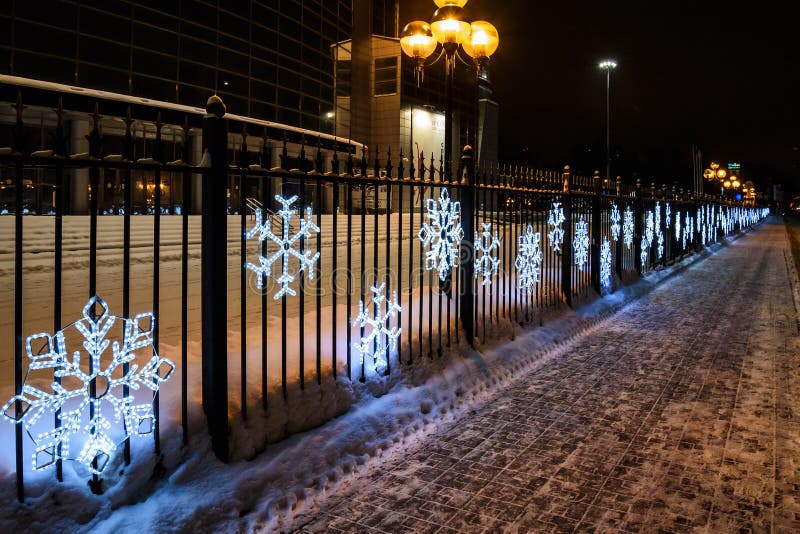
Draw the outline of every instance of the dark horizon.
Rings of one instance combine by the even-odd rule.
[[[704,167],[711,161],[742,163],[746,179],[752,179],[762,189],[770,180],[795,190],[800,167],[800,132],[796,128],[800,107],[794,94],[800,85],[800,70],[795,66],[789,16],[768,3],[745,7],[733,3],[707,2],[699,6],[688,2],[668,3],[643,9],[641,4],[626,0],[609,4],[582,2],[566,5],[513,0],[502,2],[472,0],[467,4],[470,20],[485,19],[496,25],[500,34],[500,48],[492,60],[492,80],[501,111],[501,160],[554,168],[570,163],[584,172],[604,168],[605,116],[604,74],[597,68],[598,61],[610,56],[620,64],[612,75],[612,152],[620,151],[625,162],[612,168],[612,173],[640,177],[643,182],[691,182],[691,147],[696,144],[702,152]],[[400,26],[411,20],[429,18],[436,6],[431,0],[401,1]]]

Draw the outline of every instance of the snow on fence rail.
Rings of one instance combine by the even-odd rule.
[[[451,177],[432,162],[428,168],[404,168],[403,152],[376,154],[371,165],[366,153],[340,161],[335,148],[328,163],[320,145],[291,158],[284,143],[279,169],[260,165],[272,159],[266,140],[259,155],[248,150],[246,125],[226,119],[220,105],[211,101],[202,127],[203,162],[165,161],[159,119],[149,156],[135,159],[130,116],[119,155],[105,153],[100,114],[93,114],[88,154],[67,154],[62,109],[57,109],[52,148],[35,151],[27,144],[20,100],[13,146],[0,150],[5,218],[0,216],[0,235],[8,235],[0,249],[0,300],[15,313],[0,320],[1,347],[13,347],[13,358],[1,359],[0,390],[8,400],[3,415],[15,425],[14,444],[18,499],[24,499],[24,477],[52,467],[61,481],[65,459],[78,460],[95,492],[102,492],[105,466],[131,461],[132,438],[150,436],[157,456],[162,434],[187,440],[202,424],[189,424],[193,413],[203,409],[215,454],[225,461],[232,455],[229,420],[283,414],[282,431],[250,440],[265,442],[320,423],[343,408],[297,398],[327,382],[381,381],[421,358],[436,358],[457,344],[479,345],[494,330],[541,322],[546,311],[607,293],[650,270],[669,264],[764,218],[766,211],[715,197],[693,198],[673,189],[635,186],[569,174],[499,166],[476,169],[468,146]],[[31,202],[44,182],[52,186],[52,214],[34,217]],[[68,197],[84,194],[74,186],[80,173],[88,174],[88,214],[67,207]],[[292,411],[292,401],[316,406],[318,413],[309,416],[307,407]],[[189,129],[185,131],[179,153],[189,154]],[[239,148],[229,146],[230,133],[241,137]]]

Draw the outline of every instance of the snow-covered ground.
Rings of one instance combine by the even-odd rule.
[[[305,392],[290,383],[288,402],[284,402],[277,387],[270,389],[268,412],[259,411],[260,347],[248,348],[250,419],[232,419],[232,441],[235,457],[230,465],[220,464],[210,451],[200,411],[198,319],[199,315],[198,274],[198,226],[193,220],[190,289],[190,367],[189,372],[190,444],[184,448],[180,434],[180,389],[176,381],[162,388],[162,430],[163,464],[154,475],[157,459],[150,453],[150,440],[133,440],[133,464],[126,468],[117,456],[104,475],[106,494],[94,497],[85,484],[86,476],[66,462],[64,484],[55,484],[52,472],[32,475],[26,467],[28,500],[19,506],[14,502],[13,433],[6,422],[0,429],[0,445],[6,452],[2,457],[2,497],[8,504],[3,513],[8,528],[135,530],[196,530],[213,524],[223,529],[278,527],[314,502],[315,496],[336,486],[347,474],[379,462],[382,455],[416,445],[434,426],[468,412],[520,373],[559,353],[558,345],[681,267],[656,273],[586,307],[545,317],[544,326],[525,333],[515,323],[503,322],[494,328],[495,340],[485,340],[480,352],[454,345],[442,358],[418,359],[413,366],[393,366],[390,377],[371,376],[365,384],[323,374],[322,385],[307,379]],[[180,247],[162,238],[162,354],[178,361]],[[25,258],[34,269],[25,275],[26,293],[33,298],[26,308],[25,333],[49,329],[48,298],[52,275],[47,268],[47,237],[39,251]],[[116,312],[120,311],[119,277],[121,218],[102,218],[101,241],[105,246],[99,273],[105,277],[98,290]],[[85,300],[85,227],[85,220],[68,221],[75,252],[65,261],[74,267],[65,271],[65,289],[70,292],[65,317],[75,317]],[[137,221],[136,253],[132,312],[150,310],[149,269],[152,261],[147,220]],[[238,300],[231,299],[230,311],[229,363],[232,397],[230,411],[237,414],[238,362]],[[238,220],[230,223],[229,288],[239,287]],[[247,339],[258,340],[260,299],[253,298]],[[346,216],[339,216],[339,263],[345,265],[347,241],[340,237],[346,230]],[[3,277],[8,280],[10,255],[7,247],[0,252]],[[319,428],[294,435],[264,450],[268,442],[314,426]],[[0,289],[3,306],[13,303],[7,284]],[[270,302],[270,331],[277,329],[276,306]],[[372,230],[367,228],[367,267],[371,264]],[[9,315],[3,317],[3,340],[9,340]],[[338,336],[340,364],[345,353],[345,335]],[[306,347],[313,347],[314,329],[306,327]],[[323,343],[323,362],[330,362],[330,343]],[[164,217],[162,235],[177,224]],[[345,326],[346,310],[340,305],[335,312]],[[358,265],[359,242],[353,241],[354,264]],[[330,222],[323,220],[323,236],[332,234]],[[269,376],[273,381],[281,370],[269,367]],[[306,369],[311,371],[315,355],[307,356]],[[379,250],[380,263],[386,257],[384,248]],[[393,263],[397,262],[397,250],[391,250]],[[8,232],[8,225],[0,225],[0,233]],[[514,334],[515,342],[501,344]],[[409,357],[404,344],[402,361]],[[379,232],[379,247],[386,245]],[[314,310],[312,299],[305,310]]]

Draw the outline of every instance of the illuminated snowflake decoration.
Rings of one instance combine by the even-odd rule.
[[[668,201],[665,205],[665,228],[669,230],[671,223],[671,207]]]
[[[606,236],[604,236],[600,252],[600,279],[601,287],[608,292],[611,286],[611,274],[612,258],[610,242]]]
[[[550,245],[554,251],[560,251],[564,236],[563,224],[565,221],[563,210],[559,202],[554,202],[548,216],[548,225],[551,229],[548,233],[548,238]]]
[[[498,272],[500,261],[496,251],[500,249],[500,242],[497,231],[491,233],[491,223],[482,223],[483,230],[482,233],[475,232],[475,252],[476,256],[475,265],[475,278],[482,276],[482,285],[490,285],[492,282],[492,276],[496,276]]]
[[[660,231],[659,231],[657,235],[657,258],[660,259],[663,257],[664,251],[664,233]]]
[[[642,267],[646,267],[648,256],[648,252],[651,244],[645,237],[641,237],[641,242],[640,259]]]
[[[425,270],[438,270],[440,281],[446,280],[448,272],[456,265],[459,255],[459,246],[464,234],[461,225],[461,207],[460,202],[451,201],[447,188],[442,188],[439,199],[427,199],[427,215],[428,221],[424,222],[418,236],[423,246],[430,248],[425,254]]]
[[[614,241],[618,241],[620,236],[621,227],[620,223],[621,219],[620,211],[615,202],[611,204],[610,220],[611,224],[610,229],[612,238]]]
[[[305,211],[305,217],[300,217],[300,226],[296,233],[291,234],[291,221],[295,215],[295,211],[292,206],[298,197],[296,196],[286,199],[277,194],[275,198],[283,208],[276,213],[282,218],[282,231],[280,236],[275,235],[271,228],[271,219],[263,220],[262,210],[255,210],[255,226],[245,233],[245,239],[251,239],[258,234],[259,248],[259,266],[249,262],[244,266],[258,275],[257,286],[259,290],[263,288],[265,278],[272,275],[272,265],[281,259],[281,266],[280,275],[276,280],[280,287],[273,298],[277,300],[286,295],[295,296],[296,292],[291,286],[298,275],[302,276],[303,272],[307,272],[310,280],[314,278],[314,265],[320,256],[319,251],[313,254],[309,251],[298,251],[294,245],[303,239],[308,239],[320,231],[319,227],[314,224],[312,207],[308,207]],[[277,250],[272,254],[267,256],[267,238],[277,246]],[[299,265],[296,271],[290,271],[289,262],[290,258],[295,258]]]
[[[681,217],[680,212],[676,212],[675,223],[675,236],[676,242],[682,241],[681,240]]]
[[[156,319],[152,313],[140,314],[131,319],[108,315],[108,306],[100,297],[94,296],[84,305],[82,318],[51,336],[45,332],[27,337],[25,346],[30,363],[21,392],[6,403],[2,410],[4,417],[11,422],[23,425],[34,443],[33,468],[38,471],[50,467],[58,460],[74,460],[84,465],[94,474],[101,474],[118,447],[132,436],[144,436],[152,433],[156,422],[153,401],[161,383],[169,379],[174,369],[173,362],[157,355],[153,347],[153,335]],[[108,335],[122,333],[122,339],[111,342]],[[59,411],[61,425],[55,426],[54,417]],[[68,345],[79,345],[81,349],[68,350]],[[129,389],[129,394],[125,395],[124,387]],[[18,402],[21,410],[15,410]]]
[[[634,225],[634,216],[629,206],[626,206],[626,209],[624,213],[623,228],[623,241],[629,251],[633,243]]]
[[[572,245],[573,245],[574,262],[582,271],[588,262],[589,240],[588,229],[588,225],[581,214],[580,220],[575,224],[575,234]]]
[[[644,232],[646,240],[650,243],[652,243],[654,238],[654,227],[655,229],[654,220],[654,216],[653,211],[648,211],[646,217],[645,232]]]
[[[357,328],[369,327],[369,332],[360,338],[360,342],[354,343],[354,348],[359,352],[361,364],[368,357],[372,358],[373,369],[377,372],[382,372],[387,368],[389,355],[396,350],[397,340],[402,330],[397,324],[398,313],[403,310],[398,301],[396,291],[392,295],[392,299],[387,299],[385,293],[385,283],[378,286],[372,286],[372,302],[367,307],[362,300],[359,304],[359,312],[352,325]],[[394,321],[395,325],[391,326]]]
[[[540,249],[540,244],[541,234],[533,231],[533,227],[528,225],[525,233],[519,237],[519,248],[517,256],[515,260],[515,266],[519,274],[519,287],[529,293],[531,292],[534,284],[540,282],[540,271],[543,255]]]

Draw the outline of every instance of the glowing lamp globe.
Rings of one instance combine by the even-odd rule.
[[[433,36],[430,25],[426,22],[422,21],[415,21],[406,25],[401,35],[400,42],[403,52],[408,56],[415,59],[423,60],[430,56],[435,50],[438,43]]]
[[[720,180],[724,179],[727,175],[727,171],[724,169],[718,169],[716,172],[717,176]]]
[[[434,13],[431,24],[431,28],[434,38],[443,45],[457,46],[467,41],[470,35],[471,29],[471,25],[463,20],[463,12],[462,8],[456,5],[446,5],[441,7]]]
[[[497,30],[491,23],[484,21],[476,21],[471,24],[471,32],[469,38],[461,44],[466,52],[475,59],[486,58],[490,57],[497,49],[499,45],[499,36]]]
[[[710,180],[714,179],[715,175],[714,171],[713,171],[710,169],[706,169],[703,175],[705,179]]]
[[[725,180],[723,184],[724,187],[726,188],[730,188],[731,186],[731,182],[729,180]]]
[[[467,4],[468,0],[434,0],[434,2],[439,8],[447,6],[456,6],[462,8]]]
[[[712,162],[710,165],[711,169],[715,170],[715,171],[719,168],[719,164]]]

